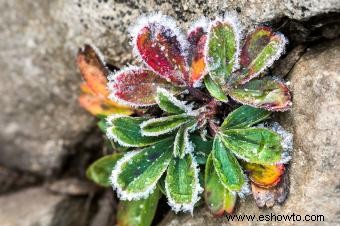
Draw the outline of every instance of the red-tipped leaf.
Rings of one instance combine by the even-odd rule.
[[[229,95],[235,100],[241,103],[255,107],[260,108],[266,109],[272,111],[285,111],[289,109],[292,104],[291,99],[291,95],[287,86],[282,82],[277,81],[269,78],[264,78],[262,79],[254,79],[243,85],[241,85],[230,90]]]
[[[185,39],[182,41],[182,35],[177,29],[172,26],[172,19],[168,17],[160,15],[155,16],[150,18],[144,26],[137,32],[136,37],[133,37],[135,47],[140,56],[148,66],[162,77],[176,85],[180,86],[184,85],[185,78],[188,76],[187,65],[184,52],[185,47]]]
[[[256,77],[268,67],[272,65],[275,60],[277,60],[284,51],[285,46],[287,42],[286,38],[282,34],[273,32],[271,28],[267,27],[258,27],[256,30],[248,35],[242,49],[240,58],[240,62],[242,69],[241,73],[240,78],[238,78],[240,84],[243,84],[255,77]]]
[[[188,39],[189,43],[188,54],[189,76],[189,84],[192,86],[198,86],[200,82],[207,73],[206,66],[204,58],[205,58],[205,52],[204,50],[207,38],[207,32],[206,30],[207,22],[205,18],[204,18],[193,25],[188,34]]]

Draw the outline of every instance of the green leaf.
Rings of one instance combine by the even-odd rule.
[[[172,157],[173,143],[173,138],[168,138],[157,143],[140,151],[128,152],[117,164],[112,173],[111,179],[113,187],[117,189],[118,196],[123,200],[138,200],[147,197],[153,190],[155,188],[158,181],[167,168]]]
[[[195,204],[199,198],[198,196],[202,189],[201,188],[199,183],[198,174],[198,170],[195,161],[191,155],[187,154],[183,159],[178,158],[174,158],[170,163],[167,173],[165,181],[165,187],[168,200],[169,204],[175,212],[182,211],[188,211],[192,212]]]
[[[97,160],[93,163],[87,168],[86,173],[87,178],[99,185],[106,187],[110,187],[110,181],[109,179],[112,171],[115,166],[117,161],[123,156],[119,153],[115,153],[115,154],[104,156]]]
[[[284,48],[287,42],[286,38],[282,34],[273,32],[271,28],[267,27],[258,27],[255,31],[248,35],[243,46],[240,58],[240,62],[242,67],[241,75],[239,79],[239,83],[243,84],[257,76],[262,72],[268,67],[272,65],[275,60],[277,60],[284,51]]]
[[[101,118],[100,121],[97,122],[97,125],[101,131],[101,132],[106,133],[107,126],[106,123],[106,119],[105,118]]]
[[[240,191],[245,181],[243,172],[237,160],[234,156],[223,144],[219,136],[216,136],[214,140],[212,153],[212,157],[216,172],[219,178],[221,183],[228,189],[232,191]]]
[[[229,113],[229,115],[225,119],[221,126],[221,130],[234,129],[241,128],[245,128],[249,127],[266,119],[271,115],[271,112],[261,109],[256,108],[249,106],[242,106]]]
[[[106,146],[110,149],[112,149],[121,152],[127,151],[129,148],[130,147],[123,146],[119,144],[119,143],[112,140],[106,139],[104,141]],[[102,132],[105,133],[106,133],[107,129],[107,126],[106,117],[102,118],[98,121],[97,125]]]
[[[191,135],[190,137],[190,141],[192,142],[194,146],[194,150],[193,154],[195,155],[195,159],[198,164],[205,164],[208,156],[211,153],[213,142],[211,139],[209,139],[205,141],[198,135]]]
[[[159,106],[162,110],[171,114],[178,114],[185,113],[189,108],[184,104],[186,103],[175,98],[173,94],[172,94],[168,91],[167,90],[162,88],[158,88],[157,90],[157,94],[156,101]]]
[[[166,117],[156,118],[150,119],[144,122],[140,125],[142,134],[145,136],[157,136],[169,133],[178,128],[182,125],[188,123],[193,123],[195,118],[186,114],[181,114],[179,115],[174,115]]]
[[[157,184],[158,189],[165,195],[166,195],[165,186],[165,176],[167,175],[163,175],[159,180]]]
[[[150,226],[152,222],[156,212],[159,200],[161,196],[159,189],[155,189],[153,193],[147,198],[136,201],[120,201],[118,205],[117,216],[117,226]]]
[[[174,147],[174,152],[173,150],[174,157],[177,157],[182,159],[187,153],[192,152],[193,148],[192,144],[189,139],[189,125],[182,125],[178,131],[175,138]]]
[[[128,147],[142,147],[150,145],[164,138],[164,136],[160,137],[149,137],[143,136],[141,132],[140,125],[148,119],[138,117],[118,116],[114,116],[108,118],[109,125],[107,129],[107,134],[108,138],[118,142],[120,145]]]
[[[212,155],[210,154],[207,160],[205,171],[205,191],[204,193],[205,201],[212,214],[215,216],[223,216],[225,213],[232,214],[236,203],[237,197],[235,192],[230,191],[222,185],[213,164]]]
[[[228,102],[228,98],[224,93],[220,86],[213,81],[210,76],[211,75],[206,75],[204,79],[204,82],[207,89],[211,95],[212,96],[218,100],[224,102]]]
[[[248,105],[259,108],[263,108],[272,111],[286,111],[292,106],[291,97],[288,87],[284,83],[266,78],[262,79],[256,79],[252,80],[244,85],[239,86],[232,89],[229,92],[230,97],[236,101]]]
[[[252,163],[265,164],[272,164],[278,162],[281,158],[282,147],[281,146],[281,137],[276,133],[270,130],[262,128],[249,128],[245,129],[239,129],[225,130],[221,135],[222,140],[226,147],[232,151],[238,157],[246,161]]]
[[[235,68],[237,64],[238,58],[239,39],[237,29],[233,21],[227,17],[223,19],[217,19],[211,23],[208,33],[206,60],[208,70],[211,77],[218,85],[222,86],[226,84],[227,79]]]

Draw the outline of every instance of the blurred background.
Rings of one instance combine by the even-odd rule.
[[[271,0],[235,0],[231,1],[215,0],[124,0],[0,0],[0,181],[0,226],[105,226],[114,224],[116,203],[113,192],[96,187],[85,178],[85,169],[95,159],[107,152],[103,145],[103,138],[95,123],[96,119],[79,107],[77,99],[80,93],[79,86],[81,81],[75,58],[78,48],[87,43],[95,44],[104,54],[109,62],[118,67],[134,61],[129,43],[128,29],[141,14],[160,11],[176,18],[182,28],[186,29],[190,22],[204,16],[211,17],[228,12],[236,15],[241,21],[245,30],[264,23],[285,34],[290,41],[285,56],[272,67],[271,73],[290,80],[294,100],[293,111],[277,115],[282,124],[294,133],[295,150],[290,170],[290,196],[284,205],[265,210],[258,210],[254,203],[245,199],[237,211],[250,214],[271,213],[324,214],[328,225],[340,224],[340,179],[339,175],[340,125],[340,0]],[[169,225],[219,225],[226,222],[222,219],[211,219],[204,208],[199,209],[195,216],[167,214],[168,208],[164,204],[157,214],[154,224]]]

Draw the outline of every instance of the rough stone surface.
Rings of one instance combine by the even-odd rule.
[[[86,219],[85,206],[85,198],[76,198],[60,195],[52,194],[41,188],[36,187],[24,190],[5,196],[0,197],[0,218],[1,226],[72,226],[76,225],[83,226]]]
[[[98,191],[98,187],[93,183],[87,180],[81,180],[77,178],[64,178],[66,179],[61,179],[53,182],[47,185],[46,188],[50,191],[54,193],[66,195],[77,196],[92,195],[96,193]]]
[[[76,100],[78,92],[79,79],[74,61],[76,45],[70,47],[70,42],[66,42],[72,30],[52,18],[53,7],[50,1],[1,1],[0,6],[0,41],[0,65],[1,69],[0,80],[0,103],[1,107],[0,122],[1,127],[0,134],[0,160],[1,164],[44,175],[50,175],[60,169],[65,156],[71,152],[70,148],[81,134],[88,129],[92,119],[79,108]]]
[[[2,194],[8,192],[12,192],[16,190],[20,189],[24,187],[31,186],[38,183],[40,179],[31,174],[24,172],[20,172],[0,166],[0,194]]]
[[[113,222],[115,222],[116,216],[116,212],[114,209],[117,205],[113,196],[113,192],[111,191],[106,191],[100,198],[98,202],[98,209],[94,216],[93,217],[91,223],[88,225],[93,226],[109,226],[113,225]]]
[[[181,26],[185,29],[194,21],[198,19],[203,15],[212,18],[219,14],[228,13],[237,16],[242,23],[243,27],[248,28],[260,23],[269,21],[284,17],[301,20],[306,19],[312,16],[330,12],[340,12],[340,2],[336,0],[325,0],[321,3],[316,0],[298,1],[300,0],[275,0],[271,1],[261,0],[255,0],[251,1],[245,0],[228,1],[220,0],[211,0],[207,1],[197,0],[179,0],[175,1],[159,0],[129,0],[125,1],[117,0],[98,1],[84,0],[77,0],[75,4],[66,4],[67,1],[60,1],[55,7],[56,13],[54,13],[56,19],[60,21],[64,21],[76,36],[75,41],[80,44],[86,41],[95,43],[97,45],[119,66],[132,59],[131,50],[128,33],[129,27],[134,25],[140,15],[147,14],[154,12],[162,12],[175,18]]]
[[[290,196],[283,206],[275,206],[274,208],[261,210],[256,207],[254,200],[250,197],[240,204],[237,214],[254,214],[258,216],[262,214],[298,214],[302,216],[307,215],[324,215],[326,222],[276,222],[264,222],[260,224],[275,225],[292,225],[296,223],[310,225],[340,225],[340,177],[338,173],[340,169],[340,143],[339,139],[340,133],[340,39],[327,44],[324,43],[307,51],[294,67],[289,76],[292,91],[294,95],[293,109],[290,113],[281,115],[283,124],[294,132],[294,151],[290,169]],[[160,225],[164,226],[177,225],[221,225],[229,223],[226,219],[212,219],[207,210],[203,208],[196,213],[193,218],[189,215],[182,215],[176,216],[172,213],[168,215]],[[261,222],[233,222],[233,225],[257,225]]]

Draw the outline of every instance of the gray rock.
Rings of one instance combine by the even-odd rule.
[[[77,178],[64,178],[66,179],[62,179],[49,183],[46,187],[49,191],[54,193],[73,196],[75,196],[94,195],[99,189],[95,184],[87,180],[81,180]]]
[[[290,214],[301,215],[303,220],[304,215],[323,215],[325,222],[252,222],[248,221],[231,223],[235,225],[291,225],[295,224],[302,225],[340,225],[340,177],[339,173],[340,167],[340,140],[340,60],[340,39],[326,44],[326,42],[307,51],[294,67],[289,76],[293,98],[293,111],[281,115],[283,125],[294,132],[294,151],[290,169],[290,194],[287,201],[281,206],[275,206],[271,209],[257,209],[254,200],[250,197],[242,201],[236,214],[255,214],[256,216],[269,214]],[[213,219],[207,210],[203,208],[194,213],[194,217],[187,215],[177,215],[170,213],[160,225],[164,226],[177,225],[225,225],[229,222],[225,218]]]
[[[135,24],[140,15],[147,14],[160,11],[168,15],[173,16],[184,29],[188,27],[192,22],[198,19],[203,15],[212,18],[221,13],[229,13],[235,15],[241,21],[244,28],[249,28],[259,23],[273,20],[285,17],[300,20],[305,20],[312,16],[330,12],[340,12],[340,2],[337,0],[325,0],[321,2],[314,0],[301,1],[297,0],[275,0],[271,1],[259,0],[250,1],[246,0],[229,1],[217,0],[204,1],[200,0],[181,0],[177,1],[155,0],[132,0],[122,1],[112,0],[102,1],[80,0],[75,4],[71,4],[66,1],[59,1],[54,7],[56,20],[64,22],[70,29],[76,43],[81,44],[85,41],[92,42],[99,46],[110,59],[116,64],[120,66],[133,59],[130,46],[128,33],[129,27]]]
[[[0,134],[0,163],[6,166],[26,170],[43,175],[50,175],[59,170],[65,157],[72,152],[71,146],[77,142],[93,121],[91,117],[78,107],[77,98],[80,79],[76,69],[74,58],[77,44],[70,46],[71,42],[66,42],[72,30],[61,23],[52,18],[53,8],[52,3],[44,1],[1,1],[0,8],[1,17],[0,22],[0,65],[1,69],[0,82],[1,107],[0,122],[1,127]]]
[[[39,182],[39,178],[38,178],[33,175],[26,172],[20,172],[0,166],[0,194],[2,194],[8,192],[12,192],[16,190],[20,189],[24,187],[31,186],[38,183]]]
[[[0,221],[2,226],[72,226],[76,225],[83,226],[86,219],[85,198],[77,198],[54,194],[47,192],[44,188],[34,187],[36,188],[31,188],[14,193],[7,196],[0,196]]]
[[[113,191],[106,191],[98,201],[98,209],[91,221],[90,226],[108,226],[113,225],[116,219],[116,212],[113,207],[117,207],[117,204],[113,196]]]

